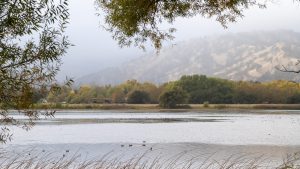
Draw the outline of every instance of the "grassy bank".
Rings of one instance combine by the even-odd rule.
[[[44,109],[48,108],[57,109],[79,109],[112,110],[164,110],[193,110],[214,109],[268,109],[289,110],[300,110],[300,104],[192,104],[180,106],[174,109],[165,109],[161,108],[158,104],[63,104],[59,103],[53,104],[46,103],[48,104],[36,104],[35,103],[34,108],[39,109]]]

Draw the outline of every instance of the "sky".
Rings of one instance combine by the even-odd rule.
[[[99,11],[96,10],[94,0],[70,0],[70,23],[68,26],[66,33],[69,37],[69,40],[75,45],[70,48],[65,56],[63,56],[61,70],[58,74],[57,78],[60,82],[67,77],[75,79],[88,74],[98,72],[104,68],[117,66],[125,62],[135,58],[140,57],[153,50],[149,43],[146,52],[136,47],[122,48],[118,46],[117,42],[112,39],[110,33],[104,30],[101,26],[104,22],[103,18],[96,15]],[[256,7],[252,7],[244,11],[244,17],[240,19],[237,22],[228,24],[228,28],[226,29],[221,26],[214,18],[206,19],[200,16],[196,16],[192,18],[179,18],[171,25],[163,25],[167,27],[173,27],[177,29],[174,40],[167,43],[175,43],[179,41],[186,41],[193,38],[239,32],[243,32],[277,30],[292,30],[300,33],[300,3],[289,0],[274,0],[270,3],[268,3],[266,9],[260,9]]]

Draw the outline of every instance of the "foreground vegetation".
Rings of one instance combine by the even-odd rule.
[[[270,160],[266,157],[261,155],[259,156],[239,154],[232,155],[221,160],[217,160],[213,159],[213,156],[205,157],[201,155],[186,158],[186,151],[166,159],[160,156],[155,157],[149,156],[149,151],[131,158],[117,157],[113,157],[111,153],[109,153],[101,157],[92,160],[82,159],[80,155],[73,154],[73,156],[67,152],[63,154],[59,157],[47,152],[44,151],[37,154],[33,152],[28,152],[20,154],[3,152],[0,153],[0,168],[7,169],[27,169],[31,168],[38,169],[66,169],[70,168],[77,169],[154,169],[163,169],[161,168],[173,169],[177,168],[184,169],[190,169],[194,168],[203,169],[263,169],[269,168],[284,169],[300,169],[300,159],[299,154],[296,153],[291,155],[287,155],[281,162],[275,162]]]
[[[121,106],[117,104],[158,104],[164,108],[174,108],[184,104],[203,104],[203,107],[208,107],[212,104],[268,104],[300,104],[300,87],[299,83],[280,80],[268,82],[238,81],[234,81],[217,78],[213,78],[202,75],[192,75],[190,76],[184,76],[180,79],[176,81],[166,83],[161,85],[157,85],[150,83],[141,83],[135,80],[130,80],[122,84],[114,86],[110,85],[102,86],[93,86],[85,85],[75,88],[64,86],[60,88],[60,90],[54,92],[50,92],[45,89],[42,92],[33,90],[31,99],[36,103],[51,103],[57,106],[54,107],[65,107],[59,105],[65,105],[70,106],[67,104],[89,104],[93,107],[100,107],[91,104],[108,104],[102,106],[102,108],[117,107],[124,107],[124,105]],[[298,107],[296,106],[287,106],[287,108],[292,107]]]

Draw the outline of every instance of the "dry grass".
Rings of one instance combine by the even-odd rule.
[[[160,156],[149,158],[148,152],[131,158],[125,158],[121,156],[112,158],[111,153],[109,153],[101,157],[90,160],[83,160],[78,154],[71,155],[65,154],[60,157],[55,156],[52,154],[43,152],[32,155],[29,153],[14,154],[2,151],[0,154],[0,168],[3,169],[70,169],[68,168],[77,169],[179,169],[195,169],[193,168],[202,169],[264,169],[268,168],[283,169],[300,169],[300,158],[299,154],[288,155],[281,164],[273,165],[263,156],[253,156],[238,154],[232,155],[222,160],[214,160],[211,156],[204,159],[201,155],[188,158],[185,157],[186,152],[183,152],[166,159]]]
[[[212,109],[270,109],[287,110],[299,110],[300,108],[300,104],[210,104],[205,106],[207,107],[205,108]],[[190,105],[192,109],[204,109],[202,108],[206,107],[201,104],[192,104]]]

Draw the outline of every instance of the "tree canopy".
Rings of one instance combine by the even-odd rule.
[[[171,89],[166,91],[160,95],[159,99],[159,103],[161,107],[166,108],[174,108],[179,105],[187,103],[188,97],[189,97],[187,92],[181,88],[177,86],[175,86]]]
[[[137,104],[141,104],[150,103],[150,98],[149,93],[148,93],[144,91],[136,90],[130,93],[129,94],[127,100],[128,103]]]
[[[143,43],[148,40],[151,40],[155,48],[160,48],[163,40],[173,39],[172,33],[176,30],[172,28],[164,30],[159,27],[159,23],[166,22],[173,23],[176,18],[181,17],[192,17],[196,15],[200,15],[207,18],[211,18],[213,17],[225,27],[228,22],[235,22],[236,19],[243,16],[243,11],[251,6],[257,6],[261,8],[265,8],[265,3],[261,3],[257,0],[97,0],[97,6],[104,11],[105,15],[106,28],[113,34],[113,38],[117,40],[121,46],[127,46],[133,44],[140,47],[143,47]]]
[[[27,129],[34,124],[33,120],[39,118],[39,113],[35,110],[31,110],[34,97],[33,88],[39,89],[41,94],[47,88],[52,87],[48,84],[53,84],[56,73],[59,69],[61,57],[66,51],[70,44],[64,33],[69,17],[67,0],[62,0],[58,1],[52,0],[0,0],[0,115],[1,125],[16,125],[21,126]],[[12,118],[8,109],[14,109],[28,117],[29,123],[22,123]],[[0,141],[4,142],[10,139],[11,135],[8,127],[3,127],[0,133]],[[50,113],[45,115],[52,115]]]

